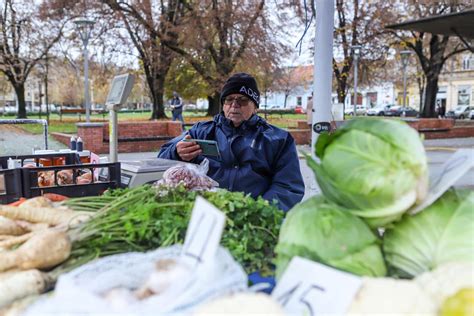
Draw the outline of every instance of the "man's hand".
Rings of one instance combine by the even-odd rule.
[[[178,156],[184,161],[189,161],[193,159],[202,153],[202,151],[199,145],[194,142],[179,141],[176,145],[176,148]],[[187,135],[186,134],[185,139],[191,139],[191,135]]]

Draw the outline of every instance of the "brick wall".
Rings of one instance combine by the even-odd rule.
[[[169,121],[141,121],[139,122],[120,122],[118,128],[118,150],[120,153],[133,152],[149,152],[158,151],[161,146],[168,141],[167,139],[153,140],[149,140],[143,139],[149,137],[158,137],[171,138],[180,135],[182,131],[181,123]],[[104,154],[109,152],[109,128],[108,124],[100,123],[77,123],[77,136],[83,139],[84,148],[98,154]],[[60,133],[52,133],[53,137],[64,144],[69,145],[70,139],[72,135]]]

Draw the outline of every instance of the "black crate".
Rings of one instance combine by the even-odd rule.
[[[64,195],[70,197],[78,197],[98,195],[102,194],[105,190],[119,188],[120,186],[120,163],[115,163],[92,164],[74,165],[68,165],[47,167],[27,168],[21,168],[22,188],[23,196],[27,198],[39,196],[45,193],[54,193]],[[57,173],[63,170],[72,170],[73,178],[73,182],[76,183],[76,179],[84,169],[89,170],[94,174],[94,170],[98,169],[101,170],[98,180],[91,180],[94,182],[87,184],[71,184],[59,185]],[[54,183],[49,186],[39,186],[38,181],[38,175],[42,172],[47,172],[54,173]]]
[[[61,153],[39,154],[25,155],[13,156],[15,155],[9,156],[0,156],[0,167],[7,170],[8,160],[9,158],[17,160],[17,159],[21,160],[21,165],[23,165],[25,160],[32,160],[38,167],[39,163],[39,160],[43,158],[45,159],[60,158],[65,158],[65,164],[68,165],[80,164],[80,158],[78,154],[74,152],[67,153]]]
[[[6,204],[11,203],[17,200],[24,195],[22,193],[21,169],[0,169],[0,204]]]

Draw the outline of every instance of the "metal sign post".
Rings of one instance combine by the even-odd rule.
[[[316,0],[316,31],[314,44],[315,48],[314,63],[314,79],[313,108],[314,114],[312,117],[312,128],[311,153],[314,159],[315,153],[315,144],[320,132],[326,131],[329,132],[331,127],[330,123],[332,119],[332,101],[331,97],[332,89],[332,69],[333,47],[334,17],[334,11],[335,9],[334,0]]]
[[[118,125],[117,112],[127,99],[132,89],[134,81],[134,76],[131,74],[125,74],[114,77],[111,86],[106,102],[107,108],[109,111],[109,144],[110,162],[117,162],[118,152]]]

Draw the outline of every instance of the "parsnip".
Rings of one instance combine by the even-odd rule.
[[[39,207],[33,208],[14,207],[8,206],[0,206],[0,215],[16,220],[24,220],[35,223],[46,223],[51,225],[68,224],[74,219],[84,215],[84,213],[80,212],[76,212],[66,208]],[[91,214],[86,214],[88,216]]]
[[[26,221],[18,220],[16,221],[15,221],[18,225],[27,231],[32,232],[38,231],[46,229],[50,227],[50,225],[46,223],[31,223]]]
[[[47,207],[51,207],[52,205],[51,201],[48,199],[42,196],[37,196],[39,197],[30,198],[28,199],[19,206],[19,207],[24,208],[28,208]]]
[[[11,272],[0,274],[0,307],[3,307],[18,299],[34,294],[39,294],[44,292],[50,288],[53,283],[52,279],[46,274],[35,269],[30,270]]]
[[[21,235],[27,232],[26,230],[19,225],[14,221],[8,218],[1,216],[0,217],[0,235]]]
[[[0,255],[0,271],[5,271],[14,268],[24,270],[38,268],[49,268],[53,267],[67,259],[69,257],[71,249],[71,243],[68,236],[65,232],[64,232],[51,229],[34,233],[32,237],[18,248],[14,250],[1,252]]]
[[[7,249],[11,248],[16,245],[19,244],[23,243],[33,236],[33,233],[29,233],[19,236],[11,236],[10,238],[0,241],[0,248]]]

